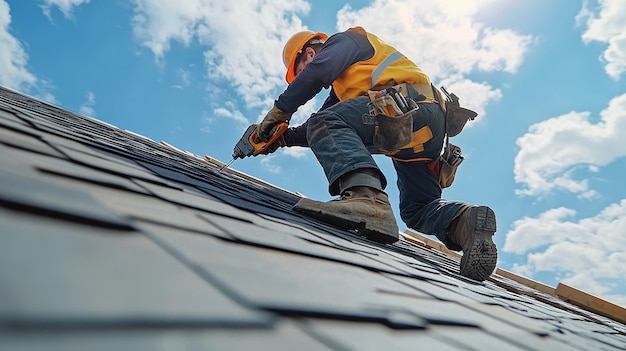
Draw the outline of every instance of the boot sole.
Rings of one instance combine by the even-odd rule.
[[[392,234],[390,231],[363,220],[362,218],[356,217],[337,216],[332,213],[326,212],[316,208],[318,203],[317,201],[302,198],[293,208],[294,211],[333,225],[345,230],[356,230],[359,234],[364,236],[368,239],[384,244],[390,244],[399,240],[399,230]]]
[[[479,281],[483,281],[487,279],[495,269],[497,262],[497,248],[492,238],[496,230],[496,221],[495,214],[491,208],[485,206],[481,206],[470,210],[475,212],[471,219],[475,222],[472,224],[475,231],[469,249],[463,254],[460,265],[460,274],[466,277]]]

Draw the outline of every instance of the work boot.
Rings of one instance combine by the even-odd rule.
[[[449,233],[451,241],[462,247],[463,253],[460,264],[460,274],[464,276],[479,281],[485,281],[495,269],[497,261],[497,248],[492,238],[496,230],[496,219],[495,214],[492,209],[486,206],[469,206],[461,210],[461,214],[452,222],[449,228]]]
[[[388,197],[385,192],[364,186],[355,186],[344,191],[339,199],[326,202],[322,202],[303,198],[293,207],[294,211],[302,213],[306,215],[348,230],[356,229],[362,235],[371,240],[385,244],[396,242],[399,238],[399,231]]]

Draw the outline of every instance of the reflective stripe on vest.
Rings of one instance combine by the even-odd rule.
[[[379,64],[377,68],[373,71],[371,81],[371,85],[373,88],[376,84],[376,82],[385,69],[404,55],[397,51],[385,58],[384,61]]]

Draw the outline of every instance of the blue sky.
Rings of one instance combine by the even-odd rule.
[[[306,1],[302,0],[28,0],[0,0],[0,84],[201,156],[206,155],[228,162],[234,144],[249,124],[259,121],[285,87],[281,55],[283,43],[292,33],[304,29],[334,33],[359,24],[387,40],[422,67],[436,84],[458,94],[463,104],[481,113],[453,142],[461,146],[466,158],[452,187],[444,191],[445,198],[490,205],[496,211],[499,229],[495,237],[500,251],[499,266],[553,286],[562,281],[626,307],[626,192],[623,180],[626,173],[626,144],[621,133],[626,131],[626,2],[622,0],[467,0]],[[311,151],[303,148],[287,148],[269,156],[237,160],[231,167],[284,188],[320,200],[329,200],[326,178]],[[387,158],[375,156],[390,184],[387,190],[398,214],[394,169]],[[326,90],[294,114],[292,125],[302,123],[326,99]]]

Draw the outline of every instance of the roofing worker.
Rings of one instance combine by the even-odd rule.
[[[303,198],[294,206],[294,210],[345,229],[357,229],[369,239],[382,243],[393,243],[399,239],[399,230],[385,190],[387,180],[372,157],[372,153],[384,153],[391,157],[397,174],[401,217],[408,227],[425,234],[435,235],[450,249],[463,252],[460,268],[461,275],[480,281],[487,279],[494,269],[497,261],[497,250],[492,238],[496,230],[495,213],[488,207],[441,199],[438,169],[431,160],[438,160],[446,137],[445,113],[438,102],[441,97],[431,83],[429,78],[420,68],[390,45],[359,26],[327,37],[326,33],[305,31],[297,33],[288,40],[283,51],[283,60],[287,69],[286,80],[289,84],[260,124],[257,130],[260,139],[268,142],[273,127],[280,122],[287,122],[296,110],[325,88],[332,86],[330,94],[318,112],[314,114],[302,125],[288,129],[270,148],[271,153],[281,146],[309,146],[321,165],[329,182],[330,195],[340,195],[339,199],[327,202],[321,202]],[[383,149],[374,142],[383,126],[366,122],[371,106],[368,90],[379,91],[400,83],[408,83],[405,93],[414,101],[420,102],[415,110],[408,114],[412,127],[409,131],[412,141],[394,150]],[[392,128],[385,133],[395,139],[396,130]]]

